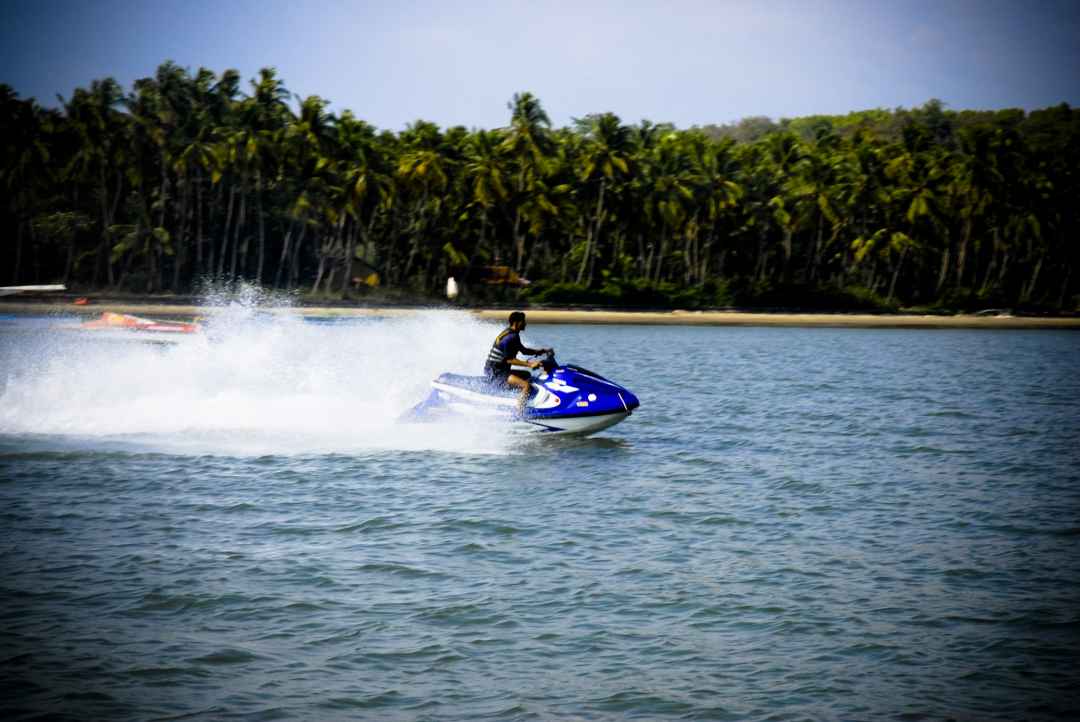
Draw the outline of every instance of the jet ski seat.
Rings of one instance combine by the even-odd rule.
[[[500,386],[491,384],[486,376],[473,376],[450,373],[441,373],[438,378],[438,382],[480,393],[510,397],[518,397],[519,391],[508,386]],[[534,386],[530,391],[530,397],[535,396],[536,390]]]

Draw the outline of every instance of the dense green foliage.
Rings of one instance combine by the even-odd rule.
[[[469,280],[480,267],[499,263],[534,281],[525,291],[465,282],[465,298],[653,307],[766,306],[834,308],[999,306],[1073,310],[1080,290],[1080,112],[1064,105],[1039,111],[951,112],[934,100],[921,108],[780,121],[752,117],[735,125],[680,130],[646,121],[628,126],[611,113],[588,116],[569,128],[553,129],[538,99],[526,92],[512,98],[508,126],[491,130],[440,127],[420,120],[399,133],[378,130],[347,111],[335,116],[317,95],[290,104],[290,95],[271,69],[262,70],[246,95],[236,71],[191,73],[168,62],[126,94],[111,78],[78,90],[57,110],[47,110],[0,85],[1,283],[64,282],[76,288],[187,293],[206,283],[244,282],[334,296],[374,292],[352,279],[378,271],[381,294],[417,299],[439,295],[448,274]]]

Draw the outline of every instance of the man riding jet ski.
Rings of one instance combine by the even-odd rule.
[[[639,405],[637,397],[626,388],[584,368],[558,364],[551,349],[529,349],[521,345],[518,334],[525,325],[524,313],[516,312],[510,317],[510,327],[499,335],[488,358],[483,377],[444,373],[431,383],[432,390],[428,397],[404,417],[411,421],[435,420],[452,414],[483,418],[512,420],[533,430],[547,432],[587,434],[612,426],[629,416]],[[518,352],[545,355],[543,361],[524,361],[516,358]],[[525,377],[512,370],[512,366],[529,368],[535,376]]]
[[[497,336],[488,354],[484,367],[484,374],[493,388],[512,387],[520,390],[517,408],[519,416],[523,416],[531,388],[531,374],[513,371],[511,367],[516,366],[536,369],[541,365],[539,361],[533,360],[526,361],[516,358],[520,352],[533,357],[554,353],[554,349],[544,348],[536,350],[525,347],[520,339],[520,333],[528,326],[524,312],[516,311],[509,314],[508,327]]]

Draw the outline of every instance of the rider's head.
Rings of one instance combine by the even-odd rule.
[[[526,317],[524,313],[520,311],[515,311],[510,314],[508,319],[510,327],[520,330],[526,327]]]

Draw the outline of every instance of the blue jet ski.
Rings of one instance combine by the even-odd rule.
[[[574,365],[559,365],[550,352],[543,358],[541,367],[533,372],[531,389],[524,416],[517,416],[518,391],[509,387],[493,386],[486,377],[444,373],[432,382],[430,395],[407,415],[410,420],[432,420],[451,414],[457,414],[506,419],[531,425],[531,430],[553,433],[589,434],[614,425],[628,417],[639,405],[639,399],[626,388],[591,371]]]

